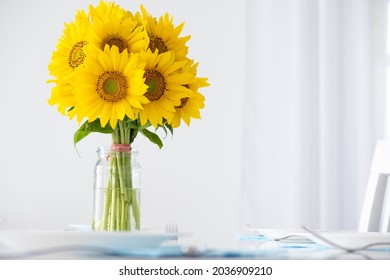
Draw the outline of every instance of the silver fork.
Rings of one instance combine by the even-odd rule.
[[[178,235],[177,237],[178,229],[178,225],[176,224],[167,224],[165,229],[166,233],[173,234],[172,238],[165,242],[165,246],[180,246],[181,253],[182,253],[184,257],[196,257],[203,256],[206,252],[210,251],[207,247],[206,245],[202,244],[178,244]]]
[[[311,229],[306,226],[302,226],[303,229],[311,234],[320,240],[332,246],[333,247],[343,250],[349,253],[355,253],[361,251],[363,251],[372,247],[380,246],[384,246],[385,245],[390,246],[390,242],[380,242],[367,244],[363,246],[354,248],[349,248],[336,243],[323,236],[318,232]]]
[[[166,224],[165,231],[165,232],[173,235],[166,243],[167,246],[172,246],[177,245],[177,241],[178,239],[177,235],[178,231],[178,225],[176,224]]]
[[[251,225],[249,224],[246,225],[260,235],[266,237],[272,241],[280,241],[297,242],[310,242],[311,244],[311,240],[307,239],[309,240],[306,241],[307,238],[306,237],[302,235],[298,235],[294,234],[283,236],[284,237],[275,238],[271,236],[260,231]]]

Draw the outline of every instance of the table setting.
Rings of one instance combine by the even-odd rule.
[[[254,259],[277,260],[320,260],[329,259],[364,260],[375,259],[390,260],[390,233],[343,231],[318,231],[304,227],[298,230],[259,229],[249,224],[247,231],[233,236],[219,235],[202,236],[188,232],[180,232],[177,225],[169,224],[164,228],[154,227],[142,229],[137,232],[121,232],[95,231],[89,226],[70,226],[62,230],[16,230],[0,229],[0,259],[144,259]]]

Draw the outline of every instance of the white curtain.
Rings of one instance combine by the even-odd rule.
[[[247,85],[245,99],[245,108],[242,201],[244,206],[241,215],[241,220],[262,228],[297,228],[303,225],[324,229],[353,229],[357,227],[375,141],[383,136],[386,53],[386,0],[248,0],[247,5]]]

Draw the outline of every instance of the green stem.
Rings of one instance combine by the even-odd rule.
[[[111,204],[110,215],[110,219],[109,230],[115,230],[115,226],[116,222],[115,220],[116,198],[116,180],[115,171],[111,171],[111,174],[110,174],[113,179],[111,182],[112,182],[112,186],[109,188],[109,192],[111,189],[112,194],[111,195]],[[113,168],[109,169],[112,170]]]
[[[106,195],[105,199],[104,206],[103,218],[101,223],[99,226],[100,230],[108,230],[107,224],[108,226],[109,211],[111,203],[111,193],[112,195],[110,188],[112,184],[111,181],[111,174],[109,174],[108,179],[107,187],[105,196]]]
[[[100,227],[101,230],[131,230],[131,225],[133,219],[134,221],[136,229],[140,229],[140,211],[137,199],[137,191],[133,188],[132,176],[131,153],[123,152],[113,152],[112,150],[110,158],[110,165],[104,204],[104,211]],[[119,121],[117,126],[112,134],[112,140],[114,144],[131,144],[135,137],[138,131],[138,129],[131,128],[130,123]]]

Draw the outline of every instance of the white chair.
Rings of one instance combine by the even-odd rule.
[[[364,232],[390,232],[390,180],[388,180],[390,173],[390,142],[381,140],[377,142],[371,166],[368,183],[362,209],[359,226],[359,231]]]

